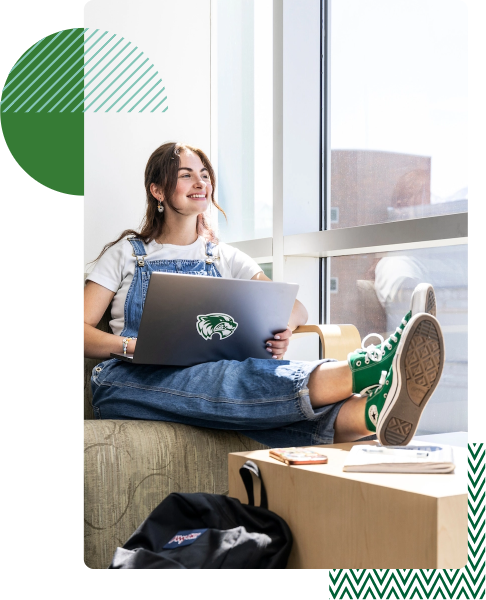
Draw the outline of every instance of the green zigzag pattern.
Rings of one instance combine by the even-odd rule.
[[[422,570],[330,570],[330,593],[333,599],[340,598],[359,599],[374,598],[415,598],[419,599],[432,598],[476,599],[485,597],[485,451],[484,444],[468,444],[468,560],[464,569]]]
[[[105,31],[75,28],[58,32],[40,40],[19,59],[10,72],[2,93],[1,106],[2,113],[28,113],[32,114],[102,112],[163,112],[167,110],[165,89],[158,71],[139,48],[124,38]]]

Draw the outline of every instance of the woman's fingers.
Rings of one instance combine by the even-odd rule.
[[[289,326],[284,331],[276,333],[274,336],[274,339],[277,340],[281,340],[288,339],[290,338],[292,334],[292,331]]]
[[[288,348],[289,344],[289,340],[285,340],[279,341],[272,340],[271,342],[267,342],[267,351],[272,354],[273,358],[282,358]]]
[[[271,345],[277,347],[281,347],[282,344],[286,344],[287,347],[292,333],[292,331],[288,326],[287,329],[281,332],[276,333],[273,338],[266,341],[267,345]]]
[[[281,332],[276,333],[272,339],[266,341],[267,351],[272,354],[272,357],[278,359],[282,358],[286,351],[287,351],[292,331],[288,326],[287,329]]]
[[[287,348],[279,349],[273,349],[267,348],[267,351],[274,356],[283,356],[287,350]]]
[[[269,347],[276,348],[287,348],[289,344],[289,340],[275,341],[277,340],[270,340],[265,344]]]

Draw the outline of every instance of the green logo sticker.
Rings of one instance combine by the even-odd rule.
[[[213,313],[205,315],[198,315],[196,326],[198,333],[206,340],[210,340],[215,333],[219,334],[221,340],[230,337],[237,329],[238,325],[231,316],[221,313]]]

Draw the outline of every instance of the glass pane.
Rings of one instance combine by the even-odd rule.
[[[259,263],[259,265],[263,271],[263,272],[269,279],[273,279],[273,263]]]
[[[217,6],[218,158],[218,201],[227,214],[229,222],[219,215],[219,237],[226,242],[231,242],[272,236],[272,196],[273,192],[272,171],[272,101],[272,0],[218,0]]]
[[[460,0],[339,0],[332,3],[331,28],[331,201],[330,229],[468,211],[467,144],[467,5]]]
[[[332,323],[352,323],[356,325],[362,339],[368,334],[375,332],[387,337],[393,332],[409,309],[411,293],[419,282],[429,282],[434,286],[437,299],[437,317],[441,325],[445,339],[446,361],[441,380],[435,392],[423,413],[417,434],[459,431],[467,431],[467,248],[467,244],[458,246],[336,257],[330,259],[331,278],[330,310]],[[370,343],[378,343],[371,338]]]

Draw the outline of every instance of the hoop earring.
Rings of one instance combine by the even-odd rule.
[[[161,200],[158,200],[158,206],[157,206],[159,214],[164,212],[164,208],[163,204]]]

